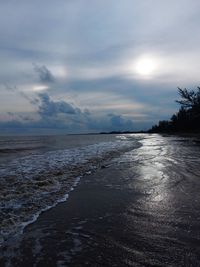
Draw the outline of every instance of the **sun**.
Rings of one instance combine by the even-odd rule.
[[[142,76],[151,76],[156,73],[155,72],[157,68],[157,64],[155,59],[148,57],[143,57],[139,59],[138,59],[134,65],[134,71],[138,74]]]

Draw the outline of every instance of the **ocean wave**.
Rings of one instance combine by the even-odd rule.
[[[70,149],[50,151],[40,154],[29,155],[24,157],[17,158],[8,163],[0,169],[1,205],[0,204],[1,222],[1,231],[0,242],[1,244],[12,236],[21,232],[22,232],[25,226],[36,220],[40,213],[54,206],[58,203],[66,200],[71,190],[76,186],[80,179],[84,174],[92,172],[102,164],[107,159],[117,156],[123,151],[136,147],[136,140],[120,138],[112,142],[103,142],[96,144]]]

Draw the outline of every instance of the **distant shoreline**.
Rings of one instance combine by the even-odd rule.
[[[1,135],[0,133],[0,137],[18,137],[33,136],[31,137],[38,136],[44,137],[47,136],[77,136],[84,135],[102,135],[127,134],[159,134],[170,135],[195,136],[200,136],[200,132],[179,132],[164,132],[150,131],[146,130],[148,131],[116,131],[106,132],[88,133],[82,133],[58,134],[20,134],[15,134],[17,135],[12,134],[4,135],[6,134]]]

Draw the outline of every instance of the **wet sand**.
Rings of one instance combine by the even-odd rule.
[[[155,155],[155,147],[154,143],[149,143],[137,151],[128,152],[120,159],[107,163],[106,168],[101,168],[95,173],[83,177],[80,183],[70,195],[69,199],[41,215],[36,222],[26,228],[24,233],[18,241],[12,241],[8,249],[4,249],[5,258],[3,262],[4,266],[6,255],[10,260],[10,266],[71,266],[95,266],[184,266],[200,266],[200,202],[199,191],[200,187],[198,161],[198,150],[195,151],[188,165],[182,162],[185,158],[187,163],[188,159],[183,152],[190,151],[183,144],[171,147],[166,145],[160,146]],[[182,151],[181,161],[173,159],[173,153]],[[168,152],[171,148],[174,152]]]

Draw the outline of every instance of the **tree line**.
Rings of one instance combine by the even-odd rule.
[[[198,88],[195,90],[191,90],[178,88],[178,92],[180,97],[180,100],[176,100],[176,102],[180,104],[180,108],[177,113],[173,114],[170,120],[165,120],[159,121],[159,123],[158,124],[153,126],[153,127],[148,131],[153,133],[166,132],[196,132],[200,132],[200,87],[196,87]]]

